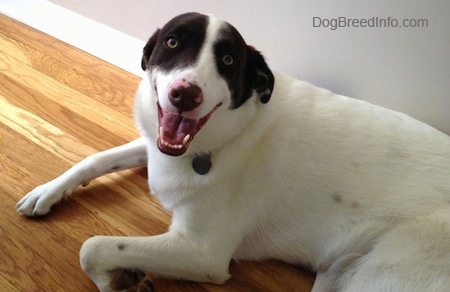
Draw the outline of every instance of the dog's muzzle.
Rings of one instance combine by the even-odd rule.
[[[183,115],[183,113],[190,112],[199,106],[203,101],[203,95],[201,87],[183,80],[174,82],[168,89],[168,98],[170,102],[176,110],[175,112],[169,111],[165,111],[157,102],[158,112],[159,130],[157,140],[157,145],[160,151],[168,155],[177,156],[184,154],[195,136],[206,123],[214,112],[221,104],[216,105],[206,116],[197,119]]]

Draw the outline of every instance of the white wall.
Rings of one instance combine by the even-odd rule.
[[[254,1],[232,0],[222,1],[200,0],[193,1],[179,0],[154,1],[148,0],[51,0],[51,1],[144,41],[158,28],[175,15],[190,11],[211,13],[232,23],[242,34],[247,41],[263,52],[271,67],[343,94],[405,112],[450,134],[450,0],[424,0],[362,0],[358,1],[344,0],[274,0]],[[405,18],[428,19],[428,28],[339,28],[335,30],[313,27],[313,17],[334,18],[342,16],[352,18],[391,17],[401,21]]]

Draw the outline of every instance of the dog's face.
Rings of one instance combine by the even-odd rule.
[[[254,49],[247,45],[236,29],[229,24],[213,17],[194,13],[188,13],[176,17],[167,23],[163,28],[156,31],[145,46],[142,61],[142,68],[147,71],[150,81],[152,93],[156,98],[159,125],[157,141],[157,146],[161,152],[175,156],[184,154],[197,134],[217,112],[225,110],[236,111],[250,99],[257,98],[258,102],[267,103],[270,98],[274,84],[274,77],[261,55]]]

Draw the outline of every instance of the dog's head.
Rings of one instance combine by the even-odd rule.
[[[274,77],[260,53],[252,47],[247,45],[236,29],[229,24],[213,17],[195,13],[188,13],[176,17],[167,23],[162,29],[158,29],[149,40],[144,48],[142,60],[142,68],[147,71],[152,90],[157,100],[159,126],[157,141],[158,148],[164,153],[175,156],[184,154],[196,135],[218,111],[226,110],[233,111],[237,110],[250,99],[257,99],[257,102],[267,103],[270,99],[274,84]]]

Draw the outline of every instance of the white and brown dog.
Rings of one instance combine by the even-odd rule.
[[[93,237],[85,242],[80,252],[81,265],[101,291],[123,290],[143,283],[124,283],[121,278],[141,279],[141,270],[201,282],[223,283],[229,279],[229,264],[232,259],[247,260],[277,259],[294,264],[307,265],[318,273],[313,291],[450,291],[450,137],[426,125],[400,113],[332,93],[279,73],[272,73],[259,52],[247,45],[233,26],[212,16],[190,13],[176,17],[155,33],[144,48],[142,67],[147,73],[136,94],[135,113],[142,137],[128,144],[90,156],[57,178],[33,190],[18,203],[18,211],[26,216],[43,215],[49,212],[51,206],[70,194],[78,186],[106,173],[147,163],[151,191],[174,216],[169,231],[163,235],[144,237]]]

